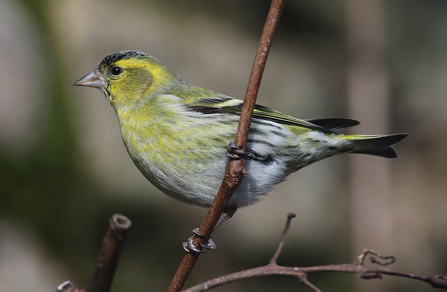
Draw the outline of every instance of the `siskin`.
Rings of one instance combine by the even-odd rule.
[[[191,204],[208,207],[212,204],[223,178],[226,164],[234,154],[230,154],[224,149],[229,142],[234,140],[236,132],[243,101],[215,92],[187,84],[154,57],[143,52],[130,50],[119,52],[106,56],[92,72],[78,80],[74,85],[92,87],[101,89],[117,114],[124,143],[130,156],[137,167],[148,180],[166,194],[178,200]],[[228,207],[237,208],[251,205],[259,200],[290,174],[312,163],[340,153],[356,153],[369,154],[389,158],[398,157],[392,146],[404,139],[409,134],[375,135],[348,135],[338,134],[335,130],[356,125],[360,122],[350,119],[323,119],[301,120],[257,104],[254,111],[245,154],[247,175],[228,203]]]

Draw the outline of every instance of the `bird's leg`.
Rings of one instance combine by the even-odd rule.
[[[213,231],[215,230],[222,224],[233,216],[237,210],[237,207],[235,206],[226,206],[218,221],[215,226]]]
[[[193,232],[193,236],[191,236],[188,240],[188,241],[183,243],[183,247],[186,252],[190,252],[192,251],[200,253],[203,253],[204,251],[194,246],[193,242],[196,237],[204,237],[203,235],[199,233],[199,228],[195,228],[192,232]],[[237,210],[237,206],[226,206],[223,213],[222,213],[215,226],[213,231],[217,229],[219,226],[232,217]],[[216,250],[217,248],[216,244],[214,242],[211,238],[209,238],[207,243],[205,244],[199,243],[202,248],[210,250]]]
[[[262,155],[258,153],[251,149],[242,150],[242,146],[237,145],[233,142],[230,142],[229,144],[224,147],[227,149],[227,156],[232,159],[233,159],[237,160],[242,158],[241,157],[249,158],[255,160],[264,160],[268,158],[268,156],[266,155]]]

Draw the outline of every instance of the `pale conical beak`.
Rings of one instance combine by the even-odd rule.
[[[95,70],[83,77],[73,84],[75,86],[81,86],[92,87],[102,89],[100,88],[105,88],[106,86],[105,82],[101,79],[99,70],[95,68]]]

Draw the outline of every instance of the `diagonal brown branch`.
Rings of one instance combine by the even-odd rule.
[[[296,277],[302,283],[314,291],[319,292],[322,291],[309,281],[306,277],[310,274],[326,272],[340,272],[357,274],[361,279],[367,279],[382,278],[382,275],[398,276],[410,278],[426,282],[430,284],[435,288],[447,288],[447,275],[438,275],[424,276],[413,273],[386,268],[384,266],[394,263],[394,257],[390,256],[382,256],[370,250],[364,250],[354,263],[348,264],[331,265],[307,267],[294,267],[280,266],[275,262],[280,253],[285,242],[291,220],[295,215],[289,212],[287,223],[281,241],[275,254],[267,265],[237,272],[223,276],[207,281],[183,291],[184,292],[196,292],[205,291],[222,285],[241,280],[260,277],[279,275]],[[370,261],[380,266],[369,266],[364,264],[366,257],[370,257]],[[376,257],[381,259],[382,261],[376,260]]]
[[[284,4],[285,0],[272,0],[270,8],[260,41],[251,73],[245,97],[238,128],[235,140],[235,144],[241,146],[245,149],[253,111],[266,62],[275,29],[278,23]],[[205,218],[199,229],[199,233],[203,235],[203,238],[199,237],[195,239],[193,244],[199,247],[199,242],[205,244],[209,238],[219,218],[223,212],[226,205],[246,174],[245,167],[245,159],[231,160],[227,165],[224,179],[216,197]],[[167,291],[169,292],[180,291],[198,259],[200,254],[192,251],[186,254],[175,275]]]

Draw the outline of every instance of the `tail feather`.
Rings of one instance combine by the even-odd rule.
[[[393,134],[389,135],[377,136],[346,135],[345,137],[352,141],[352,145],[354,149],[349,151],[349,153],[354,153],[367,154],[389,158],[397,158],[398,156],[395,150],[392,146],[398,143],[410,135],[408,134],[404,134]]]

